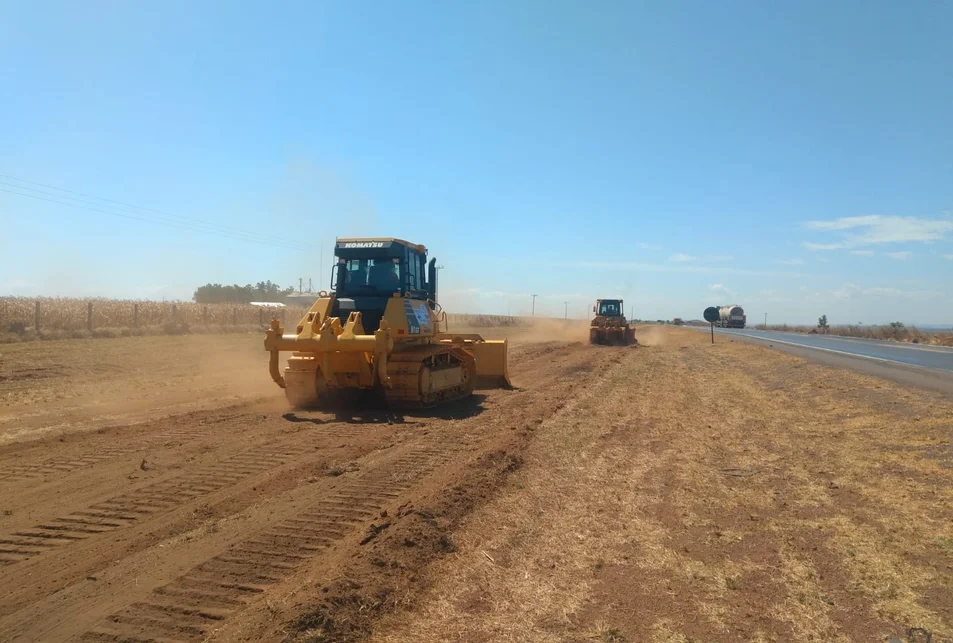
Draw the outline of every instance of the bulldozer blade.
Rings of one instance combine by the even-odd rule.
[[[486,340],[472,343],[467,347],[472,350],[476,364],[477,375],[476,388],[484,389],[493,388],[514,388],[508,376],[507,361],[507,340]]]

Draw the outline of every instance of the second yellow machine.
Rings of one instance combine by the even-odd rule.
[[[509,387],[506,340],[488,341],[479,335],[448,333],[446,315],[436,302],[437,286],[436,259],[427,262],[427,248],[395,238],[337,239],[335,250],[337,260],[330,294],[323,292],[290,333],[274,319],[263,344],[270,355],[270,374],[296,409],[326,405],[345,392],[375,393],[393,407],[426,407],[466,397],[476,388]],[[282,374],[280,364],[281,351],[293,352]]]

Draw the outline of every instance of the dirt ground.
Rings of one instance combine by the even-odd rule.
[[[425,413],[289,413],[267,373],[260,336],[164,337],[15,344],[0,349],[0,640],[9,641],[620,641],[953,641],[953,403],[946,397],[823,366],[734,340],[711,345],[703,334],[673,328],[641,328],[639,347],[588,347],[582,325],[555,324],[509,331],[512,390],[482,391],[466,402]]]

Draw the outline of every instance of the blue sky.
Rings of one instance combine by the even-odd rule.
[[[395,235],[426,244],[443,265],[441,298],[448,309],[513,314],[527,310],[536,292],[538,313],[582,315],[595,297],[624,296],[638,317],[698,317],[706,305],[740,302],[753,320],[809,322],[826,313],[833,323],[902,321],[953,324],[953,148],[953,4],[938,2],[595,2],[306,2],[270,6],[220,2],[0,2],[0,227],[0,294],[184,298],[203,282],[327,281],[334,236]]]

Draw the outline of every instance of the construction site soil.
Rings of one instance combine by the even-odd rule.
[[[291,412],[269,377],[259,335],[161,337],[21,343],[0,348],[0,641],[660,641],[935,641],[953,638],[953,403],[947,397],[820,365],[769,349],[674,328],[640,327],[638,347],[589,346],[584,325],[554,325],[509,330],[511,390],[479,391],[472,399],[430,411],[393,413],[384,411]],[[501,329],[479,329],[486,336],[502,337]]]

